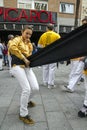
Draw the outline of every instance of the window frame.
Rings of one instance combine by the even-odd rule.
[[[32,9],[32,1],[28,1],[24,0],[26,1],[19,0],[17,4],[18,8],[31,9]],[[20,7],[20,4],[23,4],[24,6],[25,7]],[[31,7],[27,8],[27,6],[29,3]]]
[[[0,6],[3,7],[4,5],[4,1],[2,0],[0,0]]]
[[[67,14],[73,15],[75,12],[75,5],[76,4],[72,3],[60,2],[59,11],[60,12],[58,13]],[[68,5],[72,5],[73,9],[72,7],[73,12],[69,13],[71,12],[63,12],[61,9],[61,4]]]
[[[34,8],[35,10],[42,10],[41,8],[40,9],[37,9],[35,7],[36,2],[37,4],[46,4],[47,5],[47,8],[46,11],[48,10],[48,2],[44,2],[44,1],[34,1]],[[44,10],[44,9],[43,10]]]

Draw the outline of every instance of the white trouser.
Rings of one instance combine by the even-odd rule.
[[[87,107],[87,75],[84,75],[84,82],[85,88],[85,92],[84,105],[86,105]]]
[[[37,91],[38,89],[39,91],[39,86],[36,78],[34,73],[31,68],[21,68],[20,66],[16,66],[11,68],[12,75],[14,75],[17,79],[22,89],[21,97],[20,104],[20,114],[21,116],[25,116],[28,115],[28,111],[27,107],[28,103],[30,100],[30,95],[34,93],[33,92]]]
[[[84,66],[84,63],[82,61],[76,60],[75,61],[71,61],[71,72],[69,78],[69,84],[70,85],[66,86],[72,90],[74,90],[75,87],[77,83],[80,79],[81,78]]]
[[[0,59],[0,70],[2,70],[3,63],[3,59],[1,57]]]
[[[56,63],[51,64],[45,65],[43,67],[43,82],[49,84],[50,85],[54,85],[55,71],[56,67]]]
[[[9,72],[11,75],[11,61],[12,59],[10,55],[8,55],[8,59],[9,65]]]

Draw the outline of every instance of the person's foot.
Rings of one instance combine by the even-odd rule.
[[[29,115],[28,115],[24,117],[23,117],[19,115],[19,119],[23,121],[23,122],[27,124],[32,125],[35,123],[31,118]]]
[[[84,78],[82,78],[81,77],[80,82],[84,82]]]
[[[5,69],[0,69],[0,71],[3,71]]]
[[[73,93],[75,91],[71,89],[66,86],[63,86],[66,88],[66,92]]]
[[[33,102],[32,101],[28,102],[28,107],[35,107],[37,105]]]
[[[49,84],[45,82],[44,84],[43,82],[43,86],[47,86]]]
[[[48,89],[51,89],[56,88],[56,85],[48,85]]]
[[[78,112],[78,116],[82,118],[85,117],[87,117],[87,106],[83,105],[82,109]]]
[[[80,85],[82,83],[78,81],[77,85]]]

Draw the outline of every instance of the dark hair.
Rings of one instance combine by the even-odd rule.
[[[26,29],[29,29],[33,31],[33,29],[32,25],[24,25],[23,29],[22,30],[23,33]]]
[[[47,25],[47,27],[49,30],[53,30],[54,29],[54,25],[50,23]]]

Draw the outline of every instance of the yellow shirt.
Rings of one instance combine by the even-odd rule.
[[[83,74],[87,75],[87,70],[85,70],[84,69]]]
[[[32,44],[29,42],[26,43],[25,40],[24,42],[22,36],[18,36],[20,37],[17,37],[10,41],[9,48],[9,52],[14,55],[18,57],[18,58],[22,60],[24,57],[28,57],[32,54],[33,48]]]
[[[41,36],[38,42],[38,45],[41,45],[42,48],[45,47],[50,44],[59,39],[60,39],[60,35],[53,31],[48,31],[43,34]]]
[[[77,57],[79,58],[75,58],[71,59],[72,61],[79,60],[83,57]]]

